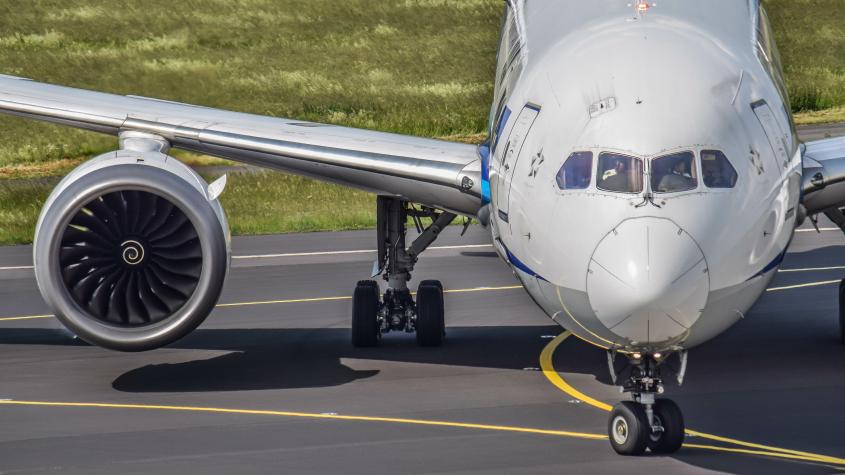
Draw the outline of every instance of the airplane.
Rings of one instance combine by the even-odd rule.
[[[358,281],[353,298],[351,339],[355,347],[374,347],[390,331],[414,332],[420,346],[440,346],[445,336],[443,289],[438,280],[422,281],[414,298],[407,285],[419,256],[457,216],[474,218],[490,230],[495,249],[539,307],[571,334],[606,350],[610,375],[632,398],[615,406],[608,419],[609,442],[619,454],[672,453],[680,449],[685,433],[682,411],[662,394],[670,372],[682,384],[689,350],[719,335],[743,317],[775,276],[797,227],[823,213],[845,231],[845,137],[802,143],[797,138],[777,49],[767,15],[759,0],[662,1],[630,0],[505,1],[488,138],[480,146],[234,112],[143,97],[114,95],[47,84],[11,76],[0,77],[0,112],[118,136],[120,148],[82,163],[59,183],[44,205],[34,237],[35,275],[43,297],[67,329],[92,344],[119,351],[146,351],[175,342],[199,326],[217,303],[230,261],[230,233],[219,198],[225,187],[225,176],[210,184],[167,152],[174,147],[341,184],[377,194],[377,257],[370,280]],[[409,218],[422,231],[411,243],[405,240]],[[840,319],[845,340],[845,287],[840,287]],[[382,292],[376,276],[387,282]]]

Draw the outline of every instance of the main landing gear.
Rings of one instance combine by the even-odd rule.
[[[419,284],[415,301],[407,285],[418,257],[437,237],[441,231],[455,219],[456,215],[445,211],[439,212],[429,208],[416,209],[404,201],[395,198],[379,196],[377,202],[378,259],[374,267],[373,276],[382,275],[388,284],[385,292],[381,297],[378,283],[372,279],[358,282],[353,297],[352,342],[355,347],[371,347],[377,345],[382,335],[391,331],[416,332],[417,343],[422,346],[441,346],[445,333],[443,289],[440,281],[426,280]],[[406,250],[406,225],[409,217],[413,219],[420,234]],[[420,218],[431,218],[432,223],[424,229]]]
[[[648,449],[655,454],[670,454],[679,450],[684,440],[685,428],[683,417],[678,405],[668,399],[657,399],[656,395],[664,393],[663,382],[660,376],[660,366],[663,362],[659,353],[643,355],[635,353],[629,356],[631,374],[622,388],[623,392],[631,392],[632,401],[624,401],[614,406],[609,417],[608,428],[610,442],[615,451],[622,455],[641,455]],[[679,354],[682,367],[678,373],[678,383],[682,382],[686,366],[686,351]],[[614,384],[617,376],[614,365],[615,353],[608,352],[608,360]]]

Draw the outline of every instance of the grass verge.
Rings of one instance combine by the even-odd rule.
[[[476,143],[483,138],[490,99],[502,0],[207,0],[199,10],[194,3],[151,0],[115,8],[113,0],[8,0],[0,3],[0,72],[43,81],[122,94],[135,94],[247,112]],[[845,120],[845,8],[842,0],[764,0],[774,25],[797,122],[807,124]],[[86,158],[115,148],[115,138],[12,117],[0,117],[0,245],[30,241],[40,207],[56,180]],[[262,174],[232,174],[223,200],[235,234],[351,229],[373,226],[373,196],[270,171]],[[193,166],[226,165],[226,161],[176,151],[178,157]]]
[[[220,199],[227,214],[233,234],[257,234],[343,230],[371,228],[375,226],[375,196],[336,185],[322,183],[299,177],[271,171],[229,173],[227,187]],[[36,222],[42,206],[52,189],[58,183],[60,176],[36,179],[0,180],[0,245],[28,243],[32,241]],[[218,176],[206,174],[205,178],[210,181]]]

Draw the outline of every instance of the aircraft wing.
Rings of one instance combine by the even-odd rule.
[[[400,197],[412,202],[473,216],[481,206],[481,160],[476,146],[415,137],[234,112],[137,96],[123,96],[52,85],[0,74],[0,112],[116,135],[126,131],[150,133],[167,139],[172,147],[220,157],[257,166],[272,168],[353,187],[378,194]]]
[[[806,143],[803,157],[803,186],[802,203],[809,216],[822,212],[845,230],[845,214],[842,210],[845,205],[845,137],[838,137],[810,142]]]

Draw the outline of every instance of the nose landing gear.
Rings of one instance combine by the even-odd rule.
[[[439,213],[431,209],[419,210],[398,199],[379,196],[377,203],[378,258],[374,270],[374,276],[382,273],[387,283],[387,289],[380,299],[378,282],[372,280],[358,281],[353,297],[352,342],[355,347],[371,347],[377,345],[382,335],[391,331],[416,332],[417,343],[421,346],[441,346],[445,333],[444,303],[442,283],[433,279],[420,282],[415,302],[406,284],[420,253],[432,243],[443,229],[455,219],[456,215],[444,211]],[[420,233],[408,249],[404,248],[407,218],[412,217]],[[431,225],[423,229],[421,223],[422,216],[433,219]]]
[[[632,366],[631,375],[622,388],[623,392],[630,392],[633,400],[622,402],[614,406],[609,417],[608,430],[610,442],[615,451],[622,455],[641,455],[648,449],[654,454],[670,454],[680,449],[684,439],[685,427],[682,414],[677,404],[668,399],[657,399],[656,395],[664,393],[663,384],[660,374],[658,359],[653,355],[635,355],[629,359]],[[609,361],[612,377],[615,381],[617,374],[613,365],[614,358],[609,354]],[[681,354],[682,367],[678,381],[682,381],[686,358],[686,353]]]

